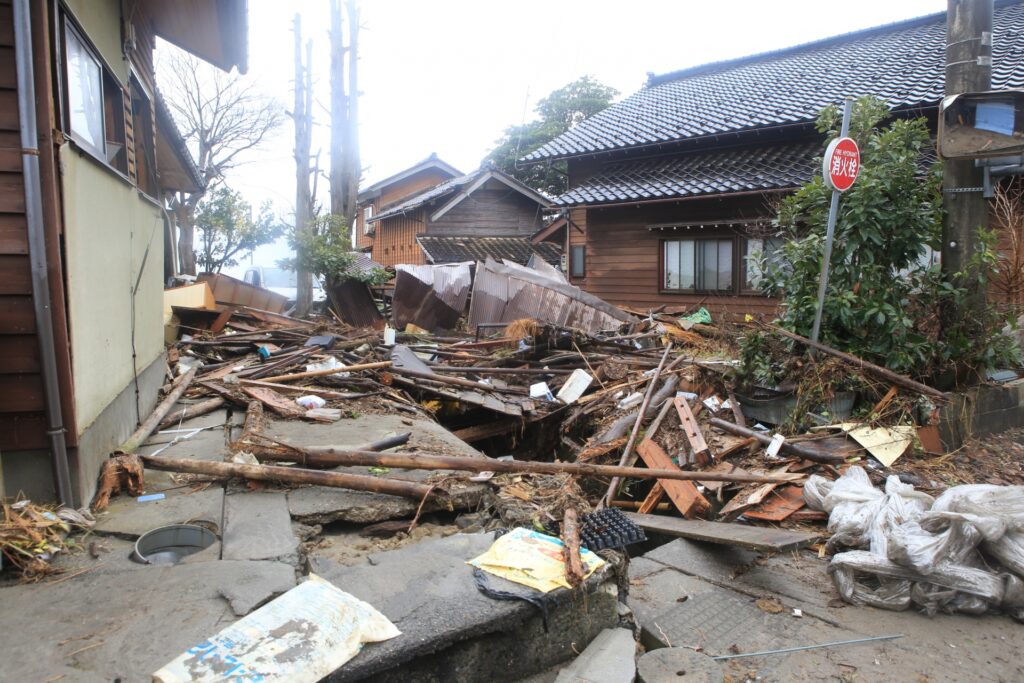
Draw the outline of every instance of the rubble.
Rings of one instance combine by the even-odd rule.
[[[444,547],[474,549],[444,560],[461,599],[494,602],[506,589],[481,588],[464,564],[491,545],[490,530],[523,528],[560,550],[550,560],[566,577],[552,594],[594,593],[614,578],[622,591],[630,556],[677,537],[710,545],[718,553],[826,553],[837,549],[832,522],[811,494],[860,464],[878,484],[886,470],[930,482],[936,446],[912,438],[935,425],[935,410],[946,394],[894,373],[813,345],[821,355],[802,359],[805,380],[779,390],[789,395],[786,411],[748,416],[743,406],[750,389],[735,380],[738,325],[711,321],[710,315],[621,310],[582,294],[545,269],[491,263],[477,264],[467,319],[468,266],[400,267],[391,329],[369,319],[354,327],[345,314],[303,320],[242,305],[219,308],[193,328],[180,327],[170,353],[166,398],[108,461],[94,509],[104,510],[95,531],[106,539],[133,539],[164,524],[198,523],[218,536],[218,545],[180,562],[282,563],[304,573],[319,566],[326,578],[364,575],[358,563],[379,561],[375,549],[414,552],[442,535],[487,537]],[[856,550],[836,555],[831,567],[844,600],[866,602],[858,577],[873,571],[904,581],[914,569]],[[344,668],[354,680],[361,672],[386,671],[411,658],[427,671],[432,666],[401,635],[385,645],[371,645]],[[997,584],[980,575],[969,577],[971,590],[986,591],[985,604],[1016,611],[1018,586]],[[829,409],[836,386],[844,382],[862,386],[850,417],[834,418]],[[376,589],[359,594],[393,620],[400,611]],[[597,580],[587,578],[595,550],[608,565]],[[761,636],[747,642],[753,656],[778,644]],[[916,603],[933,612],[944,599],[931,590]],[[583,640],[614,624],[605,610]],[[568,656],[559,649],[544,660],[556,664]],[[808,643],[813,629],[790,629]],[[805,345],[802,337],[782,332],[779,336]],[[805,604],[792,613],[815,618]],[[259,604],[234,600],[246,612]],[[760,609],[736,605],[736,615]],[[772,616],[793,618],[786,607]],[[416,622],[417,634],[434,627]]]

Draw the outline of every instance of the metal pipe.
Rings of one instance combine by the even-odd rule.
[[[36,99],[32,53],[31,21],[28,0],[13,0],[13,14],[20,136],[22,156],[25,205],[36,329],[39,341],[48,435],[58,500],[65,506],[74,507],[74,500],[65,439],[51,310],[50,286],[47,268],[39,160],[38,137],[34,104]]]
[[[846,645],[897,639],[903,637],[903,633],[883,636],[870,637],[840,641],[836,641],[806,646],[801,646],[779,649],[737,654],[717,656],[713,657],[714,661],[719,661],[750,657],[780,654]]]

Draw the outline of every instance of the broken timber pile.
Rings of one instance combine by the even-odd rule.
[[[350,467],[461,472],[442,481],[465,479],[468,473],[498,489],[500,500],[535,501],[531,487],[578,479],[576,503],[544,508],[546,517],[565,524],[571,540],[576,506],[581,520],[592,508],[619,507],[637,511],[643,527],[657,533],[675,534],[682,521],[720,520],[700,533],[725,532],[736,524],[820,519],[803,508],[802,484],[811,472],[836,477],[835,467],[875,451],[859,445],[857,433],[807,434],[773,431],[733,381],[731,370],[737,328],[712,323],[705,310],[683,318],[663,310],[615,312],[609,305],[559,285],[576,312],[601,311],[600,325],[591,320],[584,329],[556,324],[558,311],[546,311],[542,319],[484,320],[479,307],[468,330],[430,333],[416,327],[418,317],[430,329],[457,323],[458,317],[397,305],[409,329],[392,335],[372,328],[352,328],[338,320],[309,321],[243,307],[219,314],[208,328],[183,335],[168,353],[178,377],[164,403],[121,450],[131,453],[159,423],[161,428],[227,405],[250,416],[233,449],[256,457],[241,463],[182,462],[160,457],[142,458],[146,467],[213,476],[295,484],[310,483],[421,499],[445,496],[444,486],[345,472]],[[519,455],[513,458],[463,458],[409,447],[401,438],[360,448],[316,447],[273,441],[262,434],[260,417],[265,409],[280,419],[334,422],[358,412],[398,413],[438,421],[462,439],[493,455]],[[777,328],[767,328],[891,386],[872,414],[879,414],[900,403],[899,390],[938,400],[945,394],[923,384]],[[545,278],[509,265],[507,275],[528,278],[541,292]],[[434,277],[432,286],[443,299],[450,282]]]

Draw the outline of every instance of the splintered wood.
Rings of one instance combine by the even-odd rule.
[[[659,481],[675,506],[684,517],[690,518],[704,514],[710,509],[710,503],[701,495],[692,481],[666,480]],[[680,469],[658,444],[648,439],[644,439],[638,448],[638,453],[648,468],[665,470]]]
[[[700,466],[708,465],[712,456],[694,415],[684,397],[677,397],[673,401],[680,418],[684,433],[692,449],[694,462]]]

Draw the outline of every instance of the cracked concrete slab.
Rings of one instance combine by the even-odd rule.
[[[298,539],[293,532],[291,518],[289,514],[286,495],[282,492],[239,492],[225,496],[224,515],[224,530],[222,538],[222,557],[226,560],[277,560],[294,563],[298,561]]]
[[[410,442],[402,449],[469,457],[482,457],[480,453],[434,422],[395,415],[367,414],[329,424],[306,424],[293,421],[269,420],[264,433],[283,442],[311,446],[352,446],[411,431]],[[415,513],[421,501],[394,496],[326,487],[312,486],[294,489],[288,493],[289,510],[294,518],[307,524],[327,524],[336,522],[369,523],[411,517]],[[451,488],[452,504],[455,509],[470,509],[476,506],[487,489],[485,484],[458,484]],[[432,471],[391,469],[386,477],[408,481],[421,482],[438,474]],[[369,467],[337,467],[335,471],[366,475],[371,473]],[[425,512],[446,507],[435,501],[424,507]]]
[[[222,527],[222,515],[224,492],[222,486],[213,486],[201,491],[192,491],[188,486],[164,491],[165,499],[142,502],[125,494],[112,499],[107,510],[97,515],[97,524],[93,531],[98,534],[112,535],[135,540],[144,533],[161,526],[202,521],[213,525],[211,529],[220,534]],[[152,493],[152,489],[147,489],[147,493]]]
[[[368,644],[360,654],[326,680],[353,681],[372,676],[375,681],[513,680],[530,675],[576,655],[572,648],[583,649],[600,631],[616,624],[616,591],[607,568],[600,569],[577,591],[557,590],[547,595],[549,631],[545,632],[539,610],[526,602],[490,599],[476,588],[472,568],[464,563],[486,550],[494,540],[492,534],[458,534],[444,538],[431,539],[397,550],[370,555],[362,565],[347,566],[325,558],[311,558],[311,571],[380,610],[402,631],[402,635],[387,642]],[[488,575],[486,580],[494,589],[521,593],[532,592],[522,586]]]
[[[56,584],[27,584],[0,588],[4,608],[3,651],[3,680],[22,681],[63,680],[79,682],[149,681],[153,672],[189,648],[236,620],[235,614],[223,595],[235,593],[240,608],[265,601],[295,586],[294,567],[283,563],[218,561],[162,566],[140,566],[131,570],[109,567],[97,559],[91,571]]]

